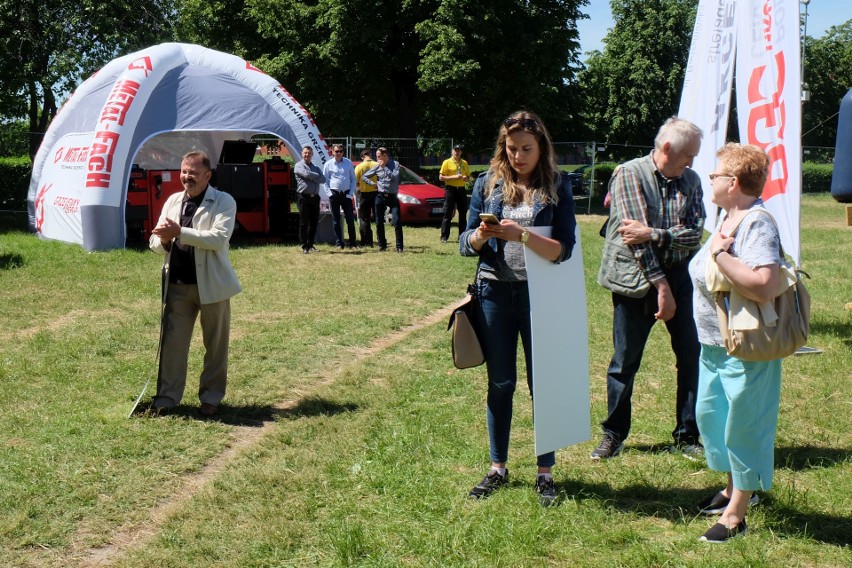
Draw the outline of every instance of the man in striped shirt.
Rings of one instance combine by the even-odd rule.
[[[599,284],[611,291],[614,310],[613,327],[614,352],[607,374],[608,417],[602,422],[604,437],[599,447],[592,452],[591,459],[607,459],[619,454],[630,431],[633,384],[650,331],[657,320],[665,322],[677,363],[676,427],[672,433],[676,448],[691,456],[702,454],[695,414],[695,402],[698,378],[699,345],[692,310],[692,286],[687,267],[689,260],[700,245],[705,217],[699,176],[690,167],[700,148],[702,131],[689,121],[672,117],[661,127],[655,140],[654,150],[647,156],[624,163],[617,170],[611,187],[611,210],[598,280]]]

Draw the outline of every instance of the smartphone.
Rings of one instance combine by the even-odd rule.
[[[499,224],[499,220],[494,214],[490,213],[480,213],[479,216],[482,221],[488,224]]]

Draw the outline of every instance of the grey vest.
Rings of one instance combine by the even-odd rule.
[[[641,268],[640,264],[629,247],[623,243],[621,236],[617,231],[625,214],[619,208],[617,200],[613,199],[611,203],[610,215],[606,230],[606,241],[604,246],[598,278],[598,283],[603,287],[615,293],[634,298],[644,297],[651,287]],[[650,228],[662,228],[663,204],[653,160],[650,155],[621,164],[620,168],[635,175],[640,181],[641,189],[646,205],[646,215]],[[682,175],[681,188],[686,198],[686,204],[690,201],[700,183],[699,175],[691,169],[686,169]]]

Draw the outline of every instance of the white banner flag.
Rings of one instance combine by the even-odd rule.
[[[742,0],[737,15],[739,26],[737,44],[737,104],[741,142],[757,145],[766,151],[771,160],[769,176],[762,195],[767,208],[778,222],[783,248],[798,263],[800,259],[801,135],[799,0]]]
[[[707,214],[706,228],[711,229],[715,226],[717,206],[711,202],[712,193],[707,175],[714,171],[716,159],[715,153],[726,141],[726,134],[729,117],[736,43],[735,0],[700,0],[698,8],[678,116],[692,122],[701,128],[704,134],[699,154],[694,161],[692,168],[699,173],[702,183],[705,210]]]

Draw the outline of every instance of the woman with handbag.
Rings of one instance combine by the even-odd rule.
[[[723,278],[729,283],[731,293],[760,304],[771,300],[778,286],[780,264],[784,262],[779,251],[780,235],[770,215],[755,212],[764,207],[760,197],[767,179],[770,160],[764,151],[755,146],[730,143],[718,150],[716,171],[710,174],[713,202],[724,210],[717,229],[692,260],[689,267],[694,286],[694,316],[701,346],[696,414],[709,468],[727,473],[727,486],[698,505],[699,511],[706,515],[722,514],[717,523],[703,534],[701,541],[721,543],[747,532],[746,511],[749,504],[757,502],[756,489],[769,490],[772,484],[774,444],[780,403],[781,360],[746,361],[728,355],[721,335],[715,293],[709,290],[714,279]]]
[[[473,321],[484,353],[488,378],[487,403],[487,423],[490,441],[491,468],[483,480],[470,491],[471,498],[484,498],[508,482],[507,462],[512,414],[512,401],[517,381],[517,342],[520,335],[525,353],[528,387],[532,395],[530,306],[524,255],[525,247],[555,263],[569,259],[574,245],[576,224],[570,181],[559,174],[550,137],[540,118],[531,112],[520,111],[512,114],[501,125],[489,170],[477,179],[471,199],[467,228],[460,237],[460,251],[463,256],[479,256]],[[555,502],[557,493],[551,474],[556,454],[550,452],[537,457],[538,473],[535,487],[543,506]],[[529,226],[552,226],[551,239],[530,231]]]

